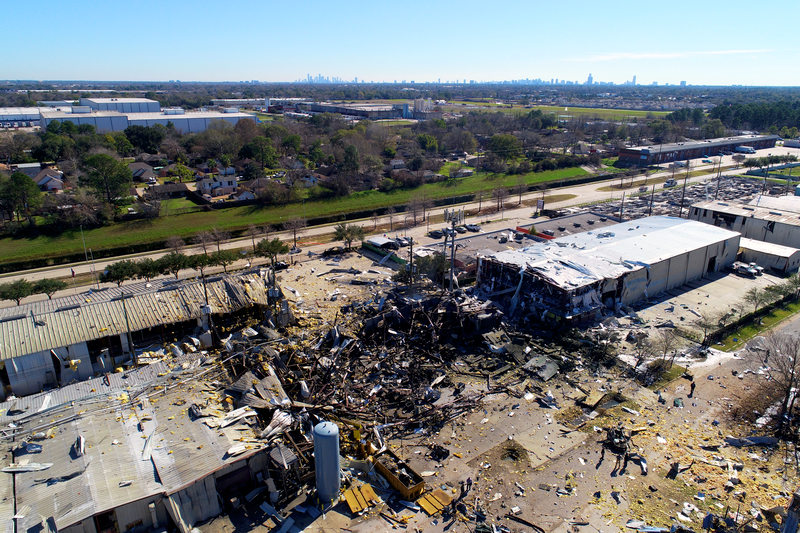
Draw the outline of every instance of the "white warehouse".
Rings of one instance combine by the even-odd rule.
[[[779,209],[757,205],[749,205],[718,201],[706,201],[693,204],[689,211],[689,218],[708,224],[740,233],[744,237],[760,241],[796,248],[800,248],[800,213],[787,209]],[[772,200],[761,199],[764,205],[775,205]]]
[[[162,109],[158,101],[145,98],[80,98],[80,106],[86,106],[96,111],[117,111],[123,113],[158,112]]]
[[[511,313],[527,313],[538,319],[556,321],[582,321],[597,318],[605,308],[614,309],[622,305],[629,305],[722,269],[734,262],[739,250],[740,234],[686,219],[662,216],[654,216],[605,227],[599,230],[565,236],[518,250],[501,251],[490,256],[479,258],[478,285],[487,296],[505,304]]]

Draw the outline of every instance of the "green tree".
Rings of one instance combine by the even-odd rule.
[[[421,134],[417,136],[417,141],[420,147],[427,152],[434,153],[438,151],[438,143],[437,139],[433,135],[427,134]]]
[[[256,246],[256,255],[267,258],[273,266],[278,255],[288,253],[289,249],[287,244],[284,243],[277,238],[273,238],[272,240],[266,239],[262,239]]]
[[[106,154],[96,154],[86,158],[84,164],[87,174],[84,182],[108,203],[112,203],[115,198],[126,195],[132,181],[132,173],[126,164]]]
[[[363,240],[365,232],[363,227],[355,225],[346,225],[345,223],[341,223],[334,227],[335,232],[334,236],[335,240],[342,240],[346,249],[350,249],[353,241],[359,239]]]
[[[148,127],[144,126],[133,125],[124,130],[125,135],[132,145],[142,151],[153,154],[158,153],[160,145],[166,136],[167,130],[163,125],[156,125]]]
[[[33,285],[26,280],[22,279],[16,281],[0,285],[0,300],[15,300],[17,305],[20,305],[22,299],[33,294]]]
[[[161,257],[158,261],[160,268],[160,272],[173,274],[177,281],[181,269],[189,268],[189,260],[187,256],[177,251],[174,251]]]
[[[720,119],[711,119],[703,125],[701,130],[701,134],[705,139],[712,138],[717,138],[725,136],[725,127]]]
[[[173,168],[173,172],[178,178],[182,184],[185,180],[190,181],[194,175],[194,172],[182,163],[177,163]]]
[[[101,275],[101,281],[106,282],[113,282],[120,286],[125,281],[136,278],[139,274],[139,264],[133,260],[124,260],[109,264]]]
[[[238,259],[238,255],[235,251],[231,250],[220,250],[212,254],[211,259],[213,264],[223,266],[224,271],[227,273],[227,267],[232,264]]]
[[[150,258],[144,258],[138,262],[138,273],[137,278],[149,281],[161,273],[161,269],[157,260]]]
[[[277,153],[271,142],[267,138],[259,136],[253,139],[247,146],[246,152],[249,153],[249,156],[256,160],[261,164],[261,168],[274,168],[277,164]]]
[[[186,267],[191,268],[198,271],[205,282],[205,269],[215,264],[214,259],[210,256],[206,254],[197,254],[186,257]]]
[[[302,143],[302,138],[298,134],[293,134],[285,137],[282,142],[282,146],[285,152],[289,155],[294,155],[300,152],[301,147]]]
[[[42,194],[37,185],[26,175],[20,172],[14,172],[8,181],[3,182],[0,186],[0,196],[3,202],[8,204],[17,215],[18,221],[22,215],[31,223],[33,222],[33,214],[42,204]]]
[[[341,170],[345,172],[357,173],[359,169],[359,156],[357,148],[352,144],[345,147],[343,159],[341,165]]]
[[[50,300],[55,292],[66,289],[69,286],[64,281],[46,278],[36,281],[33,285],[33,293],[40,294],[46,294]]]
[[[496,156],[502,160],[506,161],[520,157],[522,154],[522,143],[518,138],[510,134],[495,134],[490,139],[488,149]]]

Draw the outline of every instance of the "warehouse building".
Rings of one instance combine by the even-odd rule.
[[[746,238],[800,249],[800,214],[789,210],[780,210],[760,205],[750,205],[719,201],[706,201],[693,204],[689,211],[688,218],[739,233]],[[764,199],[761,203],[770,203]]]
[[[746,146],[756,149],[772,148],[780,137],[776,135],[748,135],[723,138],[711,139],[699,141],[688,141],[676,143],[668,143],[624,148],[619,151],[619,161],[631,165],[639,165],[643,166],[654,165],[676,161],[700,158],[717,155],[722,152],[735,151],[737,147]]]
[[[407,118],[412,118],[413,115],[407,103],[401,104],[339,104],[323,102],[306,102],[297,104],[297,110],[306,111],[312,113],[334,113],[357,118],[361,118],[373,120],[382,119]]]
[[[232,314],[267,304],[266,270],[253,273],[218,277],[207,279],[208,308],[202,282],[197,281],[175,282],[171,280],[162,280],[90,293],[25,304],[16,307],[0,309],[0,399],[11,393],[19,397],[110,371],[131,359],[132,346],[140,346],[173,338],[178,333],[208,328],[208,316]]]
[[[208,384],[198,377],[214,369],[203,365],[203,353],[181,355],[171,362],[161,360],[140,368],[70,385],[54,391],[0,403],[0,425],[11,429],[0,436],[3,454],[15,468],[14,473],[3,473],[0,483],[0,532],[32,533],[46,531],[68,533],[93,533],[113,531],[176,531],[190,533],[198,523],[220,514],[230,501],[240,501],[270,475],[269,447],[252,424],[257,414],[248,406],[229,413],[205,407],[216,393],[208,392]],[[276,406],[289,401],[271,367],[267,377],[257,382],[269,405]],[[254,377],[247,374],[227,388],[240,390],[239,382],[247,378],[247,387],[253,387]],[[47,434],[47,438],[32,437],[36,433]]]
[[[158,101],[145,98],[82,98],[78,101],[80,106],[86,106],[95,111],[116,111],[122,113],[160,112],[161,108]]]
[[[800,264],[800,249],[742,237],[740,241],[740,260],[746,263],[753,262],[762,267],[783,275],[789,274],[797,271]]]
[[[41,111],[41,127],[46,128],[49,123],[55,121],[61,122],[70,121],[77,125],[86,124],[93,125],[98,133],[122,131],[129,126],[152,126],[156,124],[166,125],[171,122],[177,131],[184,133],[196,133],[204,131],[215,121],[222,121],[235,125],[240,120],[246,119],[255,120],[255,115],[238,112],[226,112],[208,111],[186,112],[181,109],[166,109],[156,112],[128,112],[124,113],[116,111],[93,111],[89,108],[74,106],[70,112],[55,110]]]
[[[724,268],[735,261],[739,248],[740,234],[693,221],[663,216],[653,216],[562,237],[516,250],[501,251],[479,259],[477,284],[485,295],[506,305],[510,312],[527,314],[536,320],[581,322],[598,318],[604,310],[632,304]]]

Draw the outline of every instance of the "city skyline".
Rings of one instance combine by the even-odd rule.
[[[58,13],[48,23],[48,29],[22,46],[11,31],[0,36],[0,45],[15,52],[0,59],[0,73],[7,80],[239,81],[293,82],[317,72],[338,79],[390,83],[401,80],[420,82],[456,81],[566,80],[583,83],[591,72],[594,80],[620,85],[636,76],[638,85],[662,84],[721,85],[794,86],[800,84],[789,65],[796,63],[799,51],[789,46],[771,44],[774,36],[793,31],[790,14],[798,8],[766,4],[744,16],[728,3],[714,1],[701,5],[682,0],[671,3],[669,8],[637,4],[635,11],[619,5],[599,9],[594,2],[576,1],[567,15],[560,6],[507,2],[489,7],[477,1],[429,3],[412,0],[404,4],[401,17],[393,6],[353,1],[337,6],[314,0],[305,3],[302,17],[296,17],[291,5],[281,2],[254,3],[234,0],[223,7],[206,0],[163,3],[147,0],[131,5],[113,2],[100,8],[86,0],[76,0],[67,11],[55,0],[42,0],[40,13]],[[16,0],[3,8],[8,20],[24,20],[30,16],[26,5]]]

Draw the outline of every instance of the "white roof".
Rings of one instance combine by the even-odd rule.
[[[526,269],[536,271],[538,275],[565,289],[577,288],[605,279],[614,279],[626,273],[726,240],[739,237],[738,233],[695,221],[665,216],[653,216],[605,227],[601,229],[562,237],[517,250],[502,251],[491,255],[493,259],[502,263],[515,264]]]
[[[81,99],[95,103],[159,103],[155,100],[144,98],[139,98],[133,97],[135,98],[83,98]]]
[[[787,258],[799,252],[800,252],[800,249],[790,247],[778,244],[770,243],[753,239],[742,237],[740,241],[740,247],[744,249],[756,252]]]
[[[800,196],[789,195],[781,196],[773,196],[759,195],[749,202],[749,205],[761,207],[771,210],[786,211],[793,213],[800,213]]]
[[[723,202],[723,201],[710,200],[692,204],[692,208],[707,209],[717,212],[761,220],[770,221],[796,226],[800,226],[800,214],[784,210],[778,210],[760,206],[752,206],[744,204]]]

